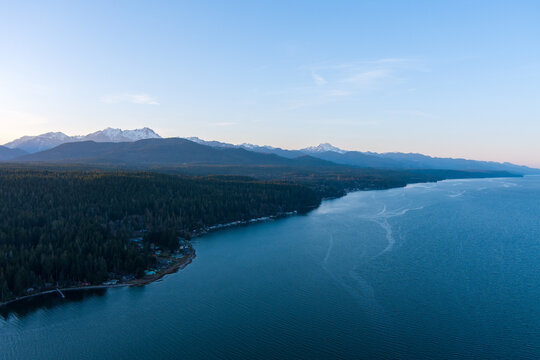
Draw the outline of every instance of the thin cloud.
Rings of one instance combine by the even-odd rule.
[[[371,60],[367,60],[335,63],[327,62],[301,66],[300,69],[308,69],[313,72],[316,72],[322,70],[336,70],[359,69],[363,69],[382,66],[406,68],[414,69],[419,67],[423,67],[421,59],[409,58],[400,58],[396,57],[394,58],[383,58]]]
[[[382,68],[380,69],[375,69],[361,72],[349,77],[342,80],[342,82],[346,83],[350,83],[358,85],[370,85],[380,80],[389,78],[391,75],[391,70]]]
[[[428,71],[420,59],[393,57],[345,62],[326,62],[300,66],[299,69],[305,77],[306,73],[311,75],[311,82],[283,90],[273,95],[286,96],[286,103],[283,107],[284,110],[295,110],[300,108],[320,106],[327,104],[350,101],[352,98],[366,96],[374,92],[386,91],[392,89],[398,89],[403,92],[408,91],[412,88],[411,79],[415,73]]]
[[[112,104],[123,103],[127,102],[128,103],[148,105],[159,105],[159,102],[153,97],[147,94],[141,93],[125,93],[123,94],[118,94],[106,96],[101,100],[105,103]]]
[[[429,71],[423,64],[422,60],[411,58],[389,57],[380,59],[334,63],[328,62],[302,66],[301,70],[309,70],[314,81],[317,87],[323,85],[340,89],[344,92],[353,93],[359,92],[363,93],[371,89],[379,88],[382,86],[392,86],[402,81],[406,74]],[[325,75],[324,77],[320,76],[322,71]],[[332,95],[328,93],[325,95]]]
[[[327,82],[322,76],[314,72],[312,72],[312,77],[315,82],[315,84],[321,86],[321,85],[325,85]]]

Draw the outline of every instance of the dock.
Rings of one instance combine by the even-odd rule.
[[[57,292],[63,297],[61,298],[65,298],[65,296],[59,288],[56,288]]]

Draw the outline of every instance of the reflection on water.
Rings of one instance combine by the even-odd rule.
[[[92,290],[65,291],[64,294],[65,298],[62,298],[59,293],[55,292],[33,297],[12,303],[2,307],[0,307],[0,314],[5,320],[11,315],[16,315],[19,319],[38,310],[44,309],[48,309],[65,304],[67,302],[79,302],[92,297],[103,296],[108,289],[90,289]]]

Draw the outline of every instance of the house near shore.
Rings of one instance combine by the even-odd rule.
[[[114,285],[118,284],[119,280],[115,279],[114,279],[101,283],[104,285]]]

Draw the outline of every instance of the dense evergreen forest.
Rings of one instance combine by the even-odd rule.
[[[217,174],[231,176],[247,176],[261,180],[272,181],[276,180],[303,185],[312,189],[325,198],[333,198],[345,195],[348,191],[359,190],[380,190],[406,186],[408,184],[424,182],[434,182],[449,179],[457,179],[503,177],[517,177],[522,176],[502,171],[469,171],[434,169],[399,170],[364,168],[338,165],[329,167],[298,167],[276,166],[229,166],[187,165],[188,166],[165,167],[157,167],[152,170],[172,174],[179,174],[195,176],[216,176]]]
[[[296,210],[300,211],[317,206],[321,200],[321,194],[305,186],[272,182],[264,182],[242,177],[191,177],[143,172],[80,171],[32,169],[0,169],[0,283],[0,300],[4,301],[25,294],[28,288],[40,288],[48,283],[68,286],[84,282],[96,284],[106,280],[109,273],[142,275],[144,270],[153,260],[148,242],[156,242],[168,247],[175,247],[177,236],[186,237],[196,230],[217,224],[279,214]],[[136,231],[146,230],[145,244],[142,248],[128,238]]]

